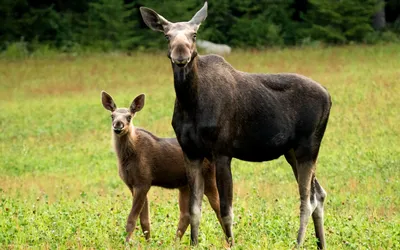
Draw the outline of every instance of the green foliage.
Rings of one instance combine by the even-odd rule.
[[[393,32],[398,33],[396,34],[400,35],[400,14],[399,16],[392,25],[392,28]]]
[[[7,58],[15,59],[19,59],[27,57],[29,54],[27,47],[27,43],[22,40],[19,42],[15,42],[7,45],[6,49],[1,53],[1,56]]]
[[[59,53],[58,51],[48,44],[38,44],[33,48],[33,52],[31,54],[32,57],[41,57],[39,58],[48,57],[54,57],[58,55]]]
[[[290,44],[290,29],[293,22],[290,18],[291,14],[290,6],[293,0],[278,1],[264,0],[258,1],[256,5],[251,1],[226,1],[210,2],[209,9],[209,14],[204,25],[204,31],[200,31],[200,36],[204,39],[227,44],[237,47],[252,47],[263,48],[276,45]]]
[[[230,0],[222,0],[218,1],[209,1],[208,15],[206,20],[201,26],[199,34],[199,38],[212,41],[216,43],[230,44],[230,37],[229,33],[235,18],[231,12],[230,7],[232,4]],[[200,3],[195,7],[201,6],[201,1],[197,1]]]
[[[303,19],[306,21],[307,27],[301,31],[303,36],[309,36],[313,39],[323,41],[327,43],[344,43],[352,41],[361,42],[369,33],[374,32],[371,23],[371,18],[380,7],[377,0],[359,0],[337,1],[313,0],[308,0],[311,6],[307,13],[303,15]]]
[[[400,6],[397,0],[387,0],[385,9],[387,13],[387,28],[377,33],[372,28],[372,19],[377,10],[382,9],[382,0],[348,0],[344,1],[306,0],[260,0],[219,0],[209,2],[208,17],[201,27],[198,35],[200,39],[242,48],[264,48],[274,46],[299,45],[325,43],[329,44],[362,43],[376,43],[389,40],[396,41],[396,37],[384,32],[389,31],[400,34],[399,13]],[[171,0],[160,1],[156,0],[72,0],[68,1],[42,0],[35,1],[21,0],[4,0],[0,7],[0,50],[6,49],[7,45],[24,39],[27,43],[28,52],[33,52],[39,43],[66,52],[77,52],[89,50],[103,51],[159,49],[165,47],[165,40],[162,35],[148,29],[143,22],[138,8],[146,5],[173,22],[189,20],[203,4],[204,0],[187,0],[183,1]]]
[[[378,31],[371,32],[365,35],[363,42],[367,44],[387,43],[398,43],[400,40],[400,35],[396,33],[389,30],[388,30],[380,32]]]
[[[257,6],[250,2],[245,3],[245,2],[236,1],[232,11],[237,14],[233,17],[234,22],[229,33],[231,38],[231,45],[245,47],[266,47],[274,45],[280,45],[284,44],[282,26],[290,22],[288,8],[290,2],[286,1],[282,1],[277,4],[270,1],[262,1]]]
[[[28,7],[28,4],[26,0],[3,0],[0,6],[0,49],[4,49],[10,43],[17,42],[23,37],[22,32],[22,25],[23,21],[22,19],[22,15],[18,13],[15,13],[16,9],[23,9],[25,12]]]
[[[89,6],[86,23],[82,33],[82,44],[88,46],[92,46],[100,48],[103,50],[109,50],[126,49],[130,48],[135,41],[134,31],[135,21],[131,20],[133,11],[132,4],[126,5],[123,0],[94,0],[89,2]]]

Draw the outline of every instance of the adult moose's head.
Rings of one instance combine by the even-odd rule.
[[[171,60],[172,63],[180,67],[184,67],[197,56],[196,44],[195,43],[198,30],[202,21],[204,21],[207,16],[207,2],[205,2],[203,7],[194,15],[190,21],[184,22],[178,22],[174,23],[169,21],[165,18],[149,8],[141,7],[140,10],[143,19],[147,26],[156,31],[163,32],[169,44],[168,56]]]

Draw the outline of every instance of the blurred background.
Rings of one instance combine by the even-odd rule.
[[[382,42],[398,42],[400,38],[400,0],[256,0],[210,0],[209,5],[209,14],[199,33],[199,38],[217,43],[226,44],[234,48],[255,48],[260,49],[273,46],[290,46],[297,45],[362,43],[371,44]],[[183,1],[171,0],[71,0],[67,1],[57,0],[2,0],[0,6],[0,51],[11,53],[29,53],[36,50],[56,49],[63,52],[144,50],[165,48],[164,37],[149,30],[142,21],[139,11],[140,6],[150,7],[171,21],[189,20],[203,4],[203,0],[187,0]]]

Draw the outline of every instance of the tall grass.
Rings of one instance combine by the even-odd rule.
[[[125,221],[131,205],[131,196],[118,176],[115,157],[110,144],[110,117],[100,103],[100,91],[104,89],[114,96],[118,106],[127,106],[138,93],[147,93],[146,107],[133,119],[134,124],[163,137],[174,136],[171,121],[175,96],[170,65],[164,53],[154,54],[135,53],[130,56],[119,54],[94,55],[75,57],[67,55],[7,60],[3,58],[0,63],[0,248],[124,248]],[[317,176],[328,193],[325,224],[328,247],[332,249],[400,249],[400,144],[400,100],[400,45],[368,46],[271,50],[261,52],[243,51],[236,52],[225,58],[237,69],[250,72],[296,72],[310,77],[327,87],[332,96],[333,104],[329,124],[323,141],[317,168]],[[283,158],[272,162],[252,163],[234,160],[232,168],[234,179],[234,202],[236,249],[287,249],[293,247],[299,222],[298,215],[299,197],[292,171]],[[178,220],[177,191],[154,188],[150,192],[150,207],[152,219],[152,240],[146,243],[140,231],[135,230],[131,248],[187,248],[189,243],[188,231],[179,245],[173,238]],[[205,201],[200,232],[200,247],[220,249],[224,246],[223,234],[210,207]],[[313,228],[310,224],[304,248],[315,248]]]

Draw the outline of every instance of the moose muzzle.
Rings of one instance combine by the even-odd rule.
[[[113,124],[113,129],[114,133],[119,134],[123,131],[124,127],[124,124],[120,122],[117,122]]]
[[[173,63],[180,67],[184,67],[185,66],[190,62],[191,58],[189,56],[188,58],[178,57],[177,59],[171,58],[172,63]]]

